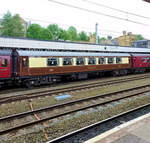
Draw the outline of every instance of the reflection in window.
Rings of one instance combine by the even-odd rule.
[[[63,65],[73,65],[73,59],[71,58],[63,58]]]
[[[77,58],[76,61],[76,65],[84,65],[85,61],[84,58]]]
[[[99,59],[98,63],[101,64],[105,64],[106,63],[106,59],[104,58],[99,58]]]
[[[27,65],[27,58],[23,58],[22,61],[23,68],[24,67],[28,66]]]
[[[96,59],[94,58],[89,58],[88,60],[88,64],[91,65],[97,64],[96,63]]]
[[[1,66],[3,67],[7,67],[8,65],[8,60],[6,59],[2,59]]]
[[[121,57],[116,57],[116,63],[122,63],[122,61]]]
[[[59,62],[58,59],[59,58],[48,58],[47,61],[47,65],[50,66],[57,66]]]
[[[114,62],[114,58],[108,58],[108,63],[111,64]]]

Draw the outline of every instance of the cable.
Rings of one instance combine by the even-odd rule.
[[[55,22],[42,20],[38,19],[28,18],[23,18],[30,21],[36,21],[45,23],[54,24],[65,26],[70,27],[70,25],[66,24],[57,23]],[[90,32],[94,31],[95,33],[95,28],[84,27],[82,26],[76,25],[74,26],[81,29],[85,29],[86,31],[84,32]],[[117,33],[121,33],[121,32],[107,29],[100,29],[100,32],[104,31],[109,32]],[[5,14],[0,14],[1,15],[3,16]],[[80,30],[83,31],[85,30]],[[89,31],[86,30],[91,30]]]
[[[31,21],[43,22],[44,23],[55,24],[69,27],[71,26],[67,24],[63,24],[50,21],[47,21],[39,19],[28,18],[24,17],[24,19]],[[79,25],[75,25],[75,27],[77,27],[83,29],[95,31],[95,28],[85,27]],[[121,33],[121,32],[107,29],[100,29],[100,31],[103,31],[117,33]],[[0,14],[1,15],[3,16],[5,14]]]
[[[127,14],[133,15],[139,17],[144,18],[150,20],[150,17],[145,17],[147,16],[140,15],[133,13],[122,10],[111,7],[110,7],[106,5],[95,2],[94,2],[87,0],[81,0],[83,1],[94,5],[107,8],[113,10]]]
[[[57,22],[48,21],[37,19],[28,18],[24,18],[24,19],[28,19],[30,21],[35,21],[42,22],[46,23],[57,24],[70,27],[71,26],[67,24],[55,23]],[[106,29],[100,29],[99,32],[100,35],[107,35],[105,36],[111,35],[118,36],[118,35],[110,33],[109,35],[109,33],[107,34],[101,33],[104,32],[111,32],[121,34],[122,32],[112,30]],[[91,33],[89,32],[94,33],[95,32],[95,28],[89,28],[77,25],[75,25],[79,28],[86,29],[85,33],[86,32],[87,33]],[[5,15],[0,13],[0,15],[4,16]],[[87,29],[89,30],[91,31],[87,31]],[[83,31],[82,29],[81,31]]]
[[[65,3],[60,2],[53,0],[47,0],[50,2],[57,3],[57,4],[65,6],[74,8],[80,10],[85,11],[90,13],[94,13],[94,14],[106,16],[112,18],[114,18],[120,20],[131,22],[137,24],[139,24],[145,26],[150,27],[150,25],[135,21],[123,18],[110,15],[96,11],[91,10],[84,8],[79,7]]]

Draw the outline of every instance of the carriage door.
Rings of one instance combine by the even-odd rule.
[[[22,76],[28,75],[28,57],[22,57],[22,63],[21,61],[22,65],[22,71],[21,69],[22,73]]]
[[[10,57],[6,56],[2,56],[1,58],[0,56],[0,78],[10,78],[11,74],[10,63]]]

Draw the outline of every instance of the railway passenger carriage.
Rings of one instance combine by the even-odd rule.
[[[132,67],[135,72],[144,72],[145,70],[150,68],[150,54],[131,54],[131,60],[132,64],[131,62],[132,66]]]
[[[89,53],[81,52],[83,53],[77,52],[63,52],[41,51],[29,51],[17,50],[18,56],[18,66],[17,74],[20,78],[26,85],[30,86],[33,84],[35,85],[48,83],[59,80],[66,77],[72,79],[83,79],[88,77],[89,75],[94,74],[100,74],[103,72],[108,71],[112,71],[113,74],[127,74],[128,70],[131,66],[130,60],[130,56],[129,54],[115,53]]]
[[[25,85],[29,87],[33,85],[37,85],[50,83],[64,79],[85,79],[91,76],[95,75],[100,76],[106,73],[114,75],[124,75],[128,73],[140,72],[144,72],[145,70],[150,69],[150,49],[141,47],[127,47],[113,46],[93,44],[77,43],[70,42],[48,41],[43,41],[23,39],[9,38],[0,37],[0,85],[11,83],[16,84],[21,84]],[[140,42],[145,42],[144,40]]]
[[[11,50],[0,50],[0,86],[5,83],[9,82],[11,78],[12,70],[12,65],[11,60],[12,62],[11,57]]]

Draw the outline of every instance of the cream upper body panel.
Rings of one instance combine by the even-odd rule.
[[[123,57],[122,60],[122,64],[129,64],[129,57]]]
[[[29,67],[31,68],[46,67],[50,67],[52,66],[48,66],[47,63],[47,59],[52,57],[29,57]],[[114,61],[113,59],[113,63],[110,64],[129,64],[129,57],[121,57],[121,63],[116,63],[116,57],[113,57]],[[64,58],[61,57],[57,58],[58,60],[59,61],[57,66],[58,66],[62,67],[63,65],[63,59]],[[73,62],[72,66],[76,66],[76,59],[77,61],[76,57],[74,57],[72,58]],[[99,58],[101,57],[97,57],[95,58],[96,62],[95,65],[100,65],[99,62]],[[88,57],[84,57],[85,59],[85,64],[83,65],[88,65]],[[108,62],[108,58],[110,57],[105,57],[105,63],[102,64],[109,64]]]
[[[44,58],[40,57],[30,57],[29,60],[29,67],[33,68],[40,67],[47,67],[47,58],[42,57]]]

